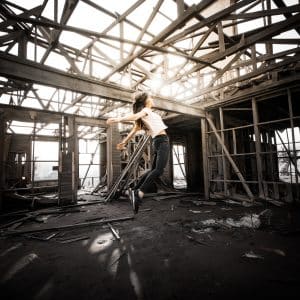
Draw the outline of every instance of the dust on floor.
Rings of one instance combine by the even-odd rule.
[[[9,217],[1,218],[2,230],[0,241],[0,283],[2,299],[157,299],[230,299],[262,297],[286,298],[300,292],[300,213],[298,208],[288,206],[278,207],[265,203],[247,207],[235,201],[218,201],[204,202],[197,195],[189,196],[177,195],[145,198],[138,214],[134,215],[127,200],[115,201],[107,204],[83,205],[57,213],[33,215],[23,222],[16,223]],[[104,220],[124,218],[129,217],[126,221],[113,221],[109,224]],[[7,235],[11,231],[26,231],[28,233]],[[53,228],[48,231],[38,231],[44,228]],[[81,227],[82,222],[92,224]],[[11,226],[3,226],[9,222],[13,222]]]

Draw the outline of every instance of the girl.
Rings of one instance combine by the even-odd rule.
[[[169,140],[165,130],[167,127],[162,120],[161,116],[152,111],[153,103],[153,99],[145,92],[136,94],[133,106],[133,114],[124,117],[116,118],[111,118],[107,120],[107,124],[130,121],[135,121],[134,127],[123,141],[117,145],[117,150],[123,150],[130,139],[134,136],[136,132],[142,129],[146,130],[147,134],[150,134],[152,138],[152,144],[154,152],[154,159],[152,165],[152,169],[141,176],[133,190],[129,189],[129,197],[133,206],[134,213],[137,213],[142,199],[144,196],[145,192],[153,183],[154,179],[155,179],[162,175],[168,161],[169,155]]]

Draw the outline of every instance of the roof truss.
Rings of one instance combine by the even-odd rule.
[[[182,0],[156,0],[149,6],[150,0],[128,1],[128,5],[120,12],[113,11],[107,4],[89,0],[64,0],[59,8],[58,1],[42,0],[34,7],[16,5],[11,1],[2,1],[0,5],[0,59],[1,63],[0,102],[9,105],[28,106],[31,102],[34,108],[94,117],[115,115],[128,110],[133,91],[141,89],[151,91],[157,99],[157,108],[170,112],[203,116],[203,111],[197,107],[207,107],[210,103],[225,101],[228,97],[259,77],[261,82],[278,79],[275,74],[288,69],[299,70],[299,43],[300,6],[297,2],[286,5],[288,1],[278,0],[252,0],[222,1],[202,0],[198,4],[189,6]],[[74,17],[84,8],[102,17],[105,22],[100,30],[88,28],[82,22],[74,26]],[[40,85],[54,87],[45,97]],[[72,35],[83,45],[79,48],[74,41],[66,39],[66,35]],[[147,11],[143,20],[137,20],[136,15],[143,9]],[[246,25],[256,23],[255,29]],[[45,11],[53,11],[51,16]],[[55,57],[59,62],[55,64]]]

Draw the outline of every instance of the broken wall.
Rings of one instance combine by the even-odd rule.
[[[261,95],[242,101],[210,109],[208,115],[216,129],[209,125],[205,135],[207,142],[207,155],[209,171],[207,175],[209,184],[209,190],[211,194],[218,193],[228,196],[245,195],[250,198],[255,197],[271,200],[281,200],[287,202],[294,202],[299,201],[300,165],[300,116],[297,102],[300,94],[299,88],[293,87],[272,92],[268,95]]]

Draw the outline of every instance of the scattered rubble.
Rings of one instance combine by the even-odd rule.
[[[206,211],[198,210],[193,210],[191,209],[188,211],[195,214],[208,213],[213,212],[210,210],[204,210]]]
[[[210,233],[214,231],[215,230],[211,227],[206,227],[208,228],[202,229],[196,230],[198,229],[192,228],[191,230],[193,233],[202,234]]]
[[[190,235],[186,235],[186,236],[188,239],[189,240],[198,244],[199,244],[203,245],[208,246],[208,244],[199,239],[195,238],[194,237]]]
[[[241,256],[243,257],[253,259],[264,259],[264,257],[260,255],[256,254],[251,250],[252,251],[246,252],[246,253]]]
[[[114,227],[108,222],[107,224],[109,227],[112,233],[117,240],[120,241],[120,237],[118,231],[114,229]]]
[[[1,235],[6,236],[13,236],[25,234],[29,234],[38,232],[55,231],[63,230],[67,229],[80,228],[84,227],[101,225],[110,223],[114,222],[125,221],[134,219],[134,217],[132,216],[126,216],[128,217],[115,218],[97,221],[87,222],[72,224],[57,226],[48,226],[50,227],[36,229],[26,230],[10,231],[2,232]]]
[[[217,204],[217,203],[213,201],[192,201],[194,205],[199,206],[207,205],[212,206],[218,205]]]
[[[65,243],[70,243],[78,241],[86,240],[90,238],[89,236],[82,236],[80,237],[76,237],[63,240],[59,240],[59,242],[64,244]]]
[[[255,214],[250,214],[252,215],[247,215],[241,218],[240,220],[236,221],[231,218],[228,218],[224,221],[219,221],[222,225],[222,222],[224,222],[228,225],[232,227],[236,227],[240,228],[241,227],[254,228],[256,229],[260,227],[261,223],[260,218],[259,220],[259,215]]]
[[[279,249],[276,249],[263,247],[261,248],[259,249],[261,249],[268,252],[272,252],[280,256],[286,257],[284,256],[286,256],[285,252]]]

